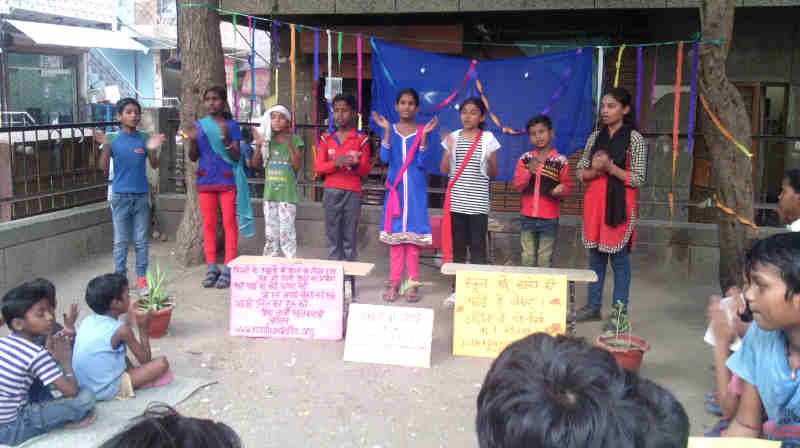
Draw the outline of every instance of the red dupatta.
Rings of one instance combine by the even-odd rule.
[[[461,165],[458,169],[455,175],[449,182],[447,187],[443,209],[443,213],[441,229],[442,251],[442,264],[448,263],[452,262],[452,228],[450,208],[451,206],[451,193],[454,185],[466,167],[472,156],[484,131],[480,129],[474,140]],[[455,146],[452,150],[455,150]]]

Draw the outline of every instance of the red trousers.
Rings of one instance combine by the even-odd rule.
[[[222,213],[222,217],[225,239],[225,252],[224,263],[227,264],[235,258],[238,240],[238,226],[235,211],[235,204],[236,190],[216,192],[199,192],[199,201],[202,217],[202,225],[205,257],[207,264],[216,263],[217,257],[216,239],[217,223],[217,206],[218,202]]]
[[[390,245],[390,280],[400,282],[402,279],[404,264],[407,271],[408,278],[415,281],[419,281],[419,270],[418,263],[420,250],[418,246],[410,244]]]

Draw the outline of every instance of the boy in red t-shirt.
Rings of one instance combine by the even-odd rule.
[[[534,149],[522,155],[517,164],[512,183],[515,189],[521,192],[521,233],[522,265],[527,266],[551,267],[560,211],[560,200],[569,194],[571,187],[567,159],[550,146],[553,137],[552,122],[547,115],[537,115],[529,120],[526,126],[529,136],[529,140]]]
[[[314,169],[317,174],[325,176],[324,185],[323,207],[325,215],[326,239],[329,259],[353,261],[357,260],[357,225],[360,214],[361,198],[361,178],[370,172],[370,147],[367,135],[354,128],[355,100],[351,95],[340,94],[333,99],[333,118],[337,127],[336,131],[322,134],[317,150]]]

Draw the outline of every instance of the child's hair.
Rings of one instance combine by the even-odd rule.
[[[249,126],[243,126],[241,127],[241,131],[242,137],[244,142],[249,144],[253,140],[251,127]]]
[[[650,380],[638,377],[634,374],[628,374],[635,385],[632,390],[633,398],[646,412],[645,427],[645,443],[644,448],[685,448],[688,444],[690,426],[689,419],[682,404],[678,401],[672,393]]]
[[[223,118],[227,120],[234,119],[228,108],[227,92],[225,88],[221,86],[211,86],[204,91],[203,96],[204,101],[208,93],[213,92],[217,94],[224,102],[224,109],[222,113]]]
[[[587,344],[581,339],[562,336],[553,337],[545,333],[535,333],[508,345],[492,364],[478,395],[476,425],[480,448],[525,448],[533,446],[542,448],[605,447],[623,448],[642,445],[643,433],[639,430],[642,409],[629,397],[631,386],[628,378],[609,352]]]
[[[408,95],[410,96],[414,99],[415,105],[419,106],[419,95],[417,91],[415,89],[411,88],[405,88],[402,90],[397,94],[395,103],[398,104],[403,95]]]
[[[469,104],[472,104],[477,107],[480,111],[482,116],[486,116],[486,107],[481,98],[477,97],[470,97],[463,102],[459,107],[459,111]],[[479,128],[484,130],[485,126],[485,121],[481,121],[479,124]]]
[[[526,124],[525,130],[530,131],[530,128],[538,124],[543,124],[548,130],[552,130],[552,122],[548,115],[540,114],[530,118]]]
[[[334,105],[338,102],[345,102],[350,107],[351,111],[356,111],[356,99],[350,94],[343,94],[343,93],[335,96],[331,104]]]
[[[57,307],[56,306],[56,288],[54,284],[50,281],[44,278],[37,278],[27,283],[28,286],[35,289],[38,296],[43,298],[47,298],[53,308]]]
[[[124,289],[128,287],[128,281],[125,275],[114,273],[112,274],[105,274],[92,279],[87,286],[86,295],[86,301],[89,307],[97,314],[106,314],[109,310],[112,301],[121,299]]]
[[[15,331],[12,325],[13,319],[20,318],[24,319],[26,313],[35,305],[40,301],[47,298],[40,294],[40,290],[31,287],[29,283],[25,283],[9,291],[2,299],[2,316],[11,331]]]
[[[219,448],[238,448],[242,446],[240,438],[232,428],[223,423],[207,419],[202,419],[183,416],[167,405],[162,403],[153,403],[134,424],[101,445],[101,448],[202,448],[210,447]]]
[[[749,284],[751,280],[751,275],[757,265],[770,265],[775,267],[780,273],[781,278],[786,286],[785,300],[789,302],[794,294],[800,293],[800,232],[788,232],[774,235],[757,241],[747,253],[745,263],[745,274]]]
[[[135,99],[130,97],[126,97],[118,101],[116,106],[117,110],[117,114],[122,114],[126,106],[132,104],[136,106],[140,113],[142,108],[139,102]]]
[[[612,97],[624,107],[630,107],[629,112],[623,116],[623,123],[632,126],[634,130],[638,129],[635,119],[635,106],[632,102],[631,94],[625,89],[620,87],[609,88],[605,93],[604,96],[608,95]]]
[[[800,193],[800,169],[795,168],[786,171],[784,176],[789,182],[789,184],[793,189],[795,193]]]

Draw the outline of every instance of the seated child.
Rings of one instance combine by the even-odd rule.
[[[800,412],[800,380],[797,373],[800,368],[800,233],[786,233],[774,235],[756,242],[747,254],[745,266],[745,274],[748,280],[744,295],[756,325],[750,325],[740,347],[727,361],[728,368],[743,380],[739,406],[726,433],[727,437],[758,437],[762,435],[766,438],[783,442],[783,446],[795,446],[800,444],[800,426],[796,423]],[[762,417],[762,406],[767,418]]]
[[[685,448],[688,442],[689,422],[683,407],[668,391],[623,370],[609,352],[586,343],[580,339],[561,336],[553,337],[545,333],[536,333],[508,345],[492,364],[478,395],[476,424],[480,448],[563,448],[596,447],[631,448],[636,447]]]
[[[706,409],[710,411],[718,411],[722,418],[712,429],[704,434],[707,437],[721,437],[735,415],[741,393],[741,379],[730,371],[725,364],[730,355],[741,346],[740,338],[744,336],[750,323],[743,323],[739,316],[745,308],[741,290],[735,286],[727,289],[725,293],[726,299],[716,296],[710,296],[707,312],[712,340],[705,339],[714,346],[714,360],[716,387],[716,392],[711,397],[707,397]]]
[[[234,430],[224,423],[210,420],[182,416],[173,409],[163,404],[155,403],[149,407],[136,423],[103,444],[100,448],[168,448],[187,447],[239,448],[243,445]]]
[[[105,274],[90,281],[87,287],[86,302],[96,314],[85,317],[78,329],[74,347],[73,362],[78,383],[94,392],[98,400],[121,399],[132,397],[135,389],[147,387],[168,372],[168,363],[165,357],[152,358],[147,330],[152,318],[152,312],[136,318],[135,302],[130,302],[127,278],[120,274]],[[128,347],[139,362],[139,367],[134,367],[125,355]],[[119,315],[127,313],[127,323],[118,320]],[[138,326],[140,342],[135,335],[132,326]]]
[[[18,445],[31,438],[61,427],[78,427],[87,425],[94,421],[95,396],[90,390],[78,387],[73,374],[72,361],[72,347],[68,338],[62,333],[48,339],[47,349],[36,342],[50,334],[54,319],[48,298],[41,295],[41,291],[25,283],[7,293],[2,300],[2,316],[13,333],[0,339],[0,437],[0,444]],[[61,393],[63,398],[57,400],[45,399],[41,393],[35,398],[44,400],[39,402],[31,400],[29,393],[30,386],[36,378],[41,382],[43,389],[52,385]]]

